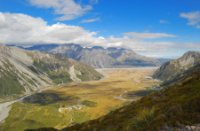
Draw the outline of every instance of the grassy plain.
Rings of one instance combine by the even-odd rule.
[[[99,70],[104,76],[103,80],[86,82],[77,83],[73,83],[61,86],[44,91],[44,93],[52,93],[57,95],[61,98],[66,98],[64,99],[60,99],[51,103],[45,104],[35,103],[31,103],[18,102],[12,105],[12,108],[8,117],[5,121],[0,127],[2,130],[11,131],[21,131],[25,129],[31,129],[45,127],[54,127],[58,129],[77,123],[81,123],[90,120],[98,118],[130,102],[138,99],[142,97],[141,93],[136,93],[138,92],[145,91],[154,86],[158,84],[158,82],[148,78],[155,70],[155,68],[129,68],[125,69],[103,69]],[[126,97],[128,93],[132,93],[131,97]],[[80,108],[73,107],[80,105]],[[50,97],[46,100],[51,99]],[[146,95],[146,93],[143,94]]]

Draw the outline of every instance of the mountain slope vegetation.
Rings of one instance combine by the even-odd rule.
[[[0,97],[4,97],[12,95],[27,94],[41,89],[51,85],[64,83],[76,81],[80,81],[95,80],[99,79],[103,76],[91,67],[75,61],[62,56],[46,54],[47,53],[41,53],[37,51],[27,51],[13,47],[1,46],[0,47]]]
[[[175,60],[170,60],[172,61],[167,62],[160,67],[154,74],[153,77],[157,79],[159,79],[165,81],[169,81],[175,78],[183,73],[189,69],[200,63],[200,52],[190,51],[188,52],[187,52],[181,57]]]

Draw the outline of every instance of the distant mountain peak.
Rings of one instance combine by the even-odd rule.
[[[78,44],[71,43],[69,44],[57,45],[53,47],[53,46],[42,45],[40,46],[34,46],[30,48],[26,48],[29,50],[37,50],[54,54],[58,54],[63,55],[76,60],[81,61],[81,62],[94,67],[97,68],[103,68],[120,67],[124,67],[143,66],[158,66],[168,60],[162,60],[143,56],[136,53],[133,50],[121,47],[109,47],[105,48],[101,46],[82,47],[82,46]]]
[[[198,51],[189,51],[185,53],[181,58],[191,57],[195,58],[200,56],[200,52]]]

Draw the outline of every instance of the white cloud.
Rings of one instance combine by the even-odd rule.
[[[96,18],[86,19],[81,21],[81,23],[91,23],[99,21],[101,19],[98,17]]]
[[[94,4],[98,2],[97,0],[91,0],[90,3],[91,4],[83,5],[81,4],[76,2],[75,0],[29,0],[32,5],[41,8],[47,8],[53,9],[55,14],[60,15],[57,19],[61,21],[67,20],[71,20],[84,15],[85,14],[89,11],[92,10],[92,4]]]
[[[132,38],[133,37],[128,37],[127,35],[123,35],[125,36],[119,38],[113,37],[106,38],[107,42],[106,46],[120,46],[130,48],[136,52],[147,56],[156,57],[168,57],[166,58],[175,57],[173,58],[178,57],[184,53],[185,52],[191,50],[196,50],[200,51],[200,42],[194,43],[187,43],[168,41],[157,41],[157,38],[156,41],[152,41]]]
[[[47,22],[40,18],[35,18],[27,15],[21,14],[0,13],[0,42],[5,43],[63,43],[77,41],[83,41],[86,39],[92,39],[95,34],[96,36],[96,32],[91,32],[86,30],[81,27],[77,26],[72,26],[60,23],[57,23],[52,25],[48,25]]]
[[[188,23],[188,25],[193,26],[197,28],[200,28],[200,11],[197,11],[195,12],[182,13],[181,12],[180,17],[187,19]]]
[[[158,57],[166,56],[170,54],[177,53],[178,50],[182,50],[182,52],[189,50],[200,50],[200,43],[177,43],[169,41],[158,41],[159,38],[171,38],[175,37],[175,35],[163,33],[143,33],[131,32],[125,33],[120,37],[113,37],[115,36],[105,37],[100,36],[95,32],[89,31],[79,26],[68,25],[61,23],[57,23],[52,25],[48,25],[47,22],[42,19],[29,16],[24,14],[10,13],[0,13],[0,43],[9,44],[36,44],[55,43],[60,44],[71,43],[75,43],[80,44],[84,46],[92,46],[97,45],[107,47],[111,46],[115,46],[120,47],[118,46],[126,47],[130,48],[139,53],[144,54],[148,56],[160,56]]]
[[[131,37],[137,39],[151,39],[166,38],[170,38],[177,37],[175,35],[163,33],[143,33],[133,32],[129,32],[124,34],[129,37]]]

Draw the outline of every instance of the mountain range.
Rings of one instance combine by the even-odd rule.
[[[75,44],[65,44],[61,45],[53,44],[46,44],[42,45],[34,45],[30,47],[21,47],[27,50],[36,50],[53,54],[57,54],[68,57],[86,64],[96,68],[104,68],[123,67],[128,67],[147,66],[159,66],[169,60],[170,59],[163,59],[147,57],[140,55],[136,53],[132,50],[131,49],[112,47],[104,48],[100,46],[86,47],[82,47],[81,45]]]
[[[97,80],[103,76],[95,70],[89,66],[63,56],[56,55],[38,52],[39,51],[28,51],[14,47],[9,47],[0,45],[0,97],[20,95],[21,94],[28,94],[32,92],[37,91],[49,86],[54,85],[71,82],[76,82],[92,80]]]

